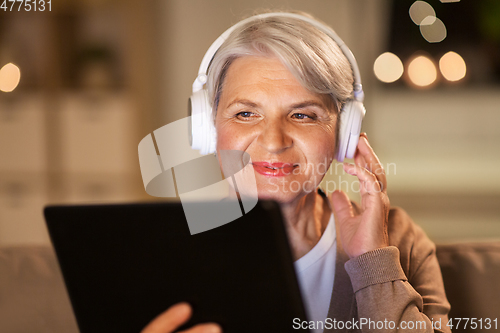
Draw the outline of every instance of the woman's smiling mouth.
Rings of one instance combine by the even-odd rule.
[[[272,163],[266,162],[252,162],[255,171],[265,176],[272,177],[280,177],[292,174],[293,170],[299,166],[297,164],[277,162]]]

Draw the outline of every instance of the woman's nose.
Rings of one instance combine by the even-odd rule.
[[[286,127],[282,122],[275,120],[266,122],[261,131],[257,140],[258,144],[269,152],[272,153],[278,154],[282,152],[288,148],[292,146],[293,139],[287,134]]]

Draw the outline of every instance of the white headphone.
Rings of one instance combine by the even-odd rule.
[[[203,87],[207,81],[207,73],[209,65],[217,51],[233,30],[252,20],[270,17],[289,17],[299,19],[309,23],[331,37],[338,45],[350,63],[354,78],[354,98],[349,100],[344,104],[340,113],[340,126],[338,147],[335,158],[341,163],[345,158],[353,158],[358,143],[362,120],[366,112],[363,103],[364,96],[359,69],[356,61],[351,51],[332,29],[308,17],[293,13],[267,13],[250,17],[241,21],[228,29],[212,44],[204,56],[196,79],[193,83],[191,97],[189,98],[188,113],[190,121],[189,128],[190,145],[194,149],[200,150],[200,154],[208,154],[216,152],[216,132],[212,116],[212,109],[209,102],[207,89]]]

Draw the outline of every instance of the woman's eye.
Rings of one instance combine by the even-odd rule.
[[[246,111],[242,111],[244,112],[240,112],[236,114],[236,117],[240,119],[245,119],[247,120],[252,117],[256,115],[252,112]]]
[[[309,115],[307,115],[303,113],[294,113],[292,116],[293,118],[301,120],[312,119],[313,119],[315,118]]]

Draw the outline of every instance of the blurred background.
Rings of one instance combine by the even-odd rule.
[[[401,206],[438,242],[500,238],[500,4],[497,0],[426,1],[386,0],[123,0],[61,0],[52,2],[50,11],[12,11],[0,9],[0,246],[50,243],[41,211],[45,205],[60,203],[119,202],[156,200],[145,193],[138,162],[137,145],[143,137],[159,127],[187,116],[187,101],[203,55],[213,41],[228,27],[260,9],[299,10],[308,12],[333,27],[354,53],[361,69],[365,92],[367,113],[363,127],[388,173],[391,204]],[[326,180],[339,184],[345,178],[334,165]]]

